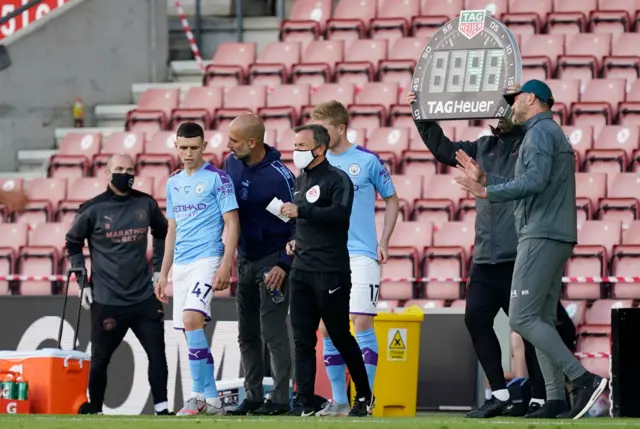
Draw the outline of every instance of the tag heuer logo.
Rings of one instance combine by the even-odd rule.
[[[460,15],[458,29],[460,33],[461,33],[469,39],[471,39],[481,32],[484,28],[484,24],[486,15],[486,10],[473,10],[471,11],[462,11]]]

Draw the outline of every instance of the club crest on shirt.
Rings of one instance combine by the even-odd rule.
[[[242,187],[240,190],[240,196],[242,200],[247,200],[248,196],[248,189],[246,187]]]
[[[320,189],[318,185],[316,185],[309,189],[306,194],[306,198],[309,203],[314,203],[319,200],[320,194]]]
[[[355,176],[359,174],[361,170],[360,166],[358,164],[354,163],[350,165],[348,170],[351,175]]]
[[[204,183],[200,182],[195,186],[195,192],[196,194],[200,194],[204,191],[205,185]]]

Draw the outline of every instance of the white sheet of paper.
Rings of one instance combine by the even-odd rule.
[[[282,201],[276,197],[269,203],[269,204],[266,209],[271,213],[279,218],[284,222],[289,222],[290,218],[280,213],[280,209],[283,204],[283,201]]]

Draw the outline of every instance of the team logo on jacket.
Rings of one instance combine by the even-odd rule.
[[[361,170],[359,165],[354,163],[349,166],[349,170],[348,170],[351,175],[355,176],[359,174]]]
[[[306,198],[309,203],[314,203],[319,200],[320,194],[320,189],[318,185],[316,185],[309,189],[306,194]]]
[[[195,193],[197,194],[201,194],[204,191],[205,185],[204,183],[200,182],[196,185],[195,189]]]
[[[248,189],[246,187],[242,187],[240,190],[240,196],[242,200],[247,200],[248,196]]]

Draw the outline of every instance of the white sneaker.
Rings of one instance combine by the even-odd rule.
[[[209,406],[205,401],[194,398],[189,398],[185,403],[182,409],[176,413],[176,416],[191,416],[201,414],[208,414],[208,410]]]
[[[340,404],[336,403],[332,400],[328,400],[323,406],[321,410],[316,413],[317,416],[324,417],[341,417],[348,416],[350,409],[349,404]]]
[[[206,415],[218,415],[222,416],[226,415],[225,410],[221,403],[219,407],[217,407],[214,405],[207,403]]]

